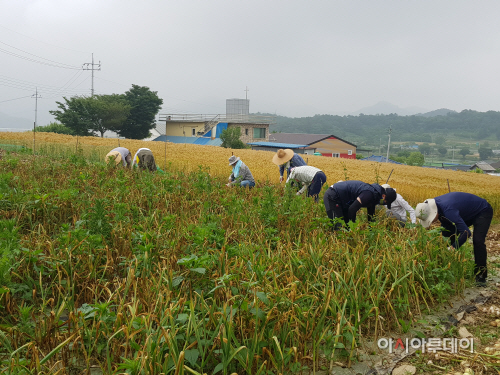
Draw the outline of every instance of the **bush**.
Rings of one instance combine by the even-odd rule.
[[[408,165],[417,166],[421,166],[423,165],[425,160],[423,154],[419,152],[412,152],[408,158],[407,159],[407,163]]]
[[[45,126],[39,126],[35,128],[36,133],[37,132],[50,132],[54,133],[70,135],[74,135],[74,134],[73,130],[69,128],[62,124],[55,122],[53,122]]]
[[[238,127],[232,127],[226,129],[221,132],[220,138],[222,142],[221,146],[227,148],[237,149],[241,149],[250,148],[240,139],[241,133],[241,129]]]

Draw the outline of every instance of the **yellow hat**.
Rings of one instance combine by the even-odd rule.
[[[108,162],[109,160],[114,158],[115,164],[117,165],[121,162],[122,158],[121,153],[117,151],[110,151],[105,157],[105,161]]]
[[[284,164],[290,160],[291,160],[294,154],[294,151],[290,149],[279,149],[275,155],[273,157],[272,162],[275,164],[280,165]]]

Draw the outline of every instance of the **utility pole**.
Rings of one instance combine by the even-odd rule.
[[[388,143],[388,147],[386,161],[387,163],[389,159],[390,146],[391,138],[392,126],[390,126],[389,131]]]
[[[35,102],[35,118],[33,130],[33,155],[35,155],[35,138],[37,122],[37,106],[38,98],[40,98],[42,97],[38,95],[37,87],[34,95],[31,96],[36,99]]]
[[[246,93],[245,99],[247,100],[248,99],[247,95],[248,97],[248,92],[249,90],[247,86],[246,85],[246,89],[244,90]]]
[[[84,63],[82,67],[83,70],[90,70],[92,71],[91,76],[91,96],[94,96],[94,71],[96,70],[100,71],[101,69],[101,62],[95,64],[94,61],[93,52],[92,55],[92,62],[90,63]]]

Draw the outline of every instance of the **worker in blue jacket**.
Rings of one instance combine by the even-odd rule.
[[[452,247],[456,249],[463,245],[471,235],[470,226],[474,226],[474,231],[472,237],[474,252],[476,282],[478,286],[486,286],[487,270],[487,251],[485,241],[491,222],[493,215],[493,210],[490,204],[484,199],[472,194],[461,192],[451,192],[426,201],[417,205],[416,210],[416,216],[423,227],[428,228],[435,221],[439,220],[443,228],[442,235],[450,238]]]
[[[290,149],[279,149],[272,159],[273,163],[279,166],[280,178],[280,184],[283,180],[283,177],[285,169],[287,172],[287,179],[290,175],[291,171],[290,171],[292,167],[306,166],[307,164],[299,154],[294,153],[294,151]]]
[[[327,214],[332,224],[335,218],[341,218],[346,225],[349,221],[356,222],[356,215],[360,208],[367,207],[368,220],[372,222],[375,211],[375,206],[379,204],[387,205],[388,209],[391,209],[391,204],[396,199],[397,195],[394,189],[390,188],[385,188],[378,184],[370,184],[356,180],[350,180],[346,181],[340,181],[329,187],[325,193],[324,198],[324,203]],[[342,223],[336,222],[333,226],[335,230],[342,228]]]

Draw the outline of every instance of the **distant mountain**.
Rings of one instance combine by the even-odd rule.
[[[374,105],[367,107],[365,107],[357,111],[350,113],[350,115],[356,116],[361,114],[368,115],[383,115],[396,114],[400,116],[406,116],[413,115],[421,113],[428,111],[418,107],[413,107],[401,108],[398,106],[391,103],[382,101]]]
[[[425,113],[419,113],[415,115],[417,116],[430,117],[441,116],[445,116],[449,113],[457,113],[456,111],[443,108],[441,109],[439,109]]]
[[[33,126],[33,120],[22,118],[14,117],[1,113],[0,114],[0,131],[21,131],[30,130]]]

